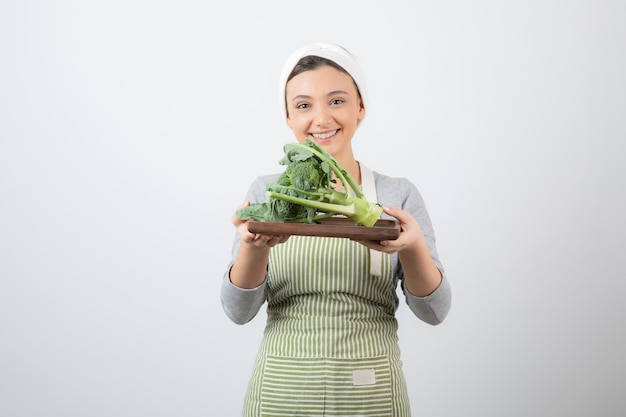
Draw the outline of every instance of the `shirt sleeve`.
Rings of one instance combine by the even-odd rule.
[[[425,297],[418,297],[411,294],[405,286],[402,280],[402,289],[405,296],[406,302],[412,312],[423,321],[432,325],[438,325],[444,320],[450,310],[451,302],[451,291],[449,283],[445,275],[442,274],[442,280],[438,288],[432,293]]]
[[[266,300],[266,287],[265,282],[259,286],[253,289],[245,289],[235,286],[230,280],[230,271],[237,255],[240,243],[240,236],[237,231],[233,239],[231,254],[231,260],[228,265],[224,274],[221,289],[221,302],[223,310],[230,319],[237,324],[245,324],[254,318]],[[266,188],[268,183],[274,180],[278,176],[274,175],[259,177],[251,184],[244,201],[249,201],[252,203],[259,203],[267,200]]]
[[[256,315],[266,300],[266,286],[265,282],[257,287],[252,289],[244,289],[236,286],[230,281],[229,277],[230,267],[233,267],[231,262],[223,278],[221,290],[221,301],[223,309],[228,318],[237,324],[245,324],[252,320]]]
[[[418,297],[409,293],[404,284],[404,273],[398,260],[394,274],[401,282],[401,286],[407,304],[412,312],[421,320],[429,324],[436,325],[441,323],[447,315],[451,307],[451,288],[437,250],[435,234],[431,219],[422,196],[416,186],[406,178],[392,179],[387,177],[379,177],[380,184],[377,184],[383,203],[398,206],[411,213],[420,226],[429,250],[432,259],[442,276],[442,280],[436,291],[425,297]]]

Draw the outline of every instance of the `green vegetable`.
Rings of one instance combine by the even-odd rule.
[[[259,221],[282,222],[301,222],[314,223],[322,218],[338,215],[348,217],[358,225],[373,226],[382,214],[382,207],[367,200],[356,182],[348,173],[329,153],[308,138],[304,143],[289,143],[284,146],[285,155],[278,163],[288,166],[278,179],[267,187],[269,202],[252,204],[237,211],[237,216],[243,220],[252,219]],[[345,191],[338,191],[333,188],[339,179]]]

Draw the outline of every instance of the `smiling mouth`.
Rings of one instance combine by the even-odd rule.
[[[323,140],[329,138],[333,136],[337,133],[338,130],[333,130],[333,131],[322,133],[311,133],[310,136],[314,138],[319,140]]]

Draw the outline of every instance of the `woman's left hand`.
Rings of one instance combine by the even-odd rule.
[[[393,217],[399,222],[401,231],[399,237],[395,240],[374,241],[372,240],[354,240],[372,249],[387,253],[391,253],[400,252],[406,249],[413,249],[419,246],[419,242],[423,242],[424,238],[420,226],[410,213],[397,207],[391,207],[385,206],[383,209],[385,213]]]

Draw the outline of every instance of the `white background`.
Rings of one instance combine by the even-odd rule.
[[[399,310],[401,346],[415,416],[614,416],[626,414],[625,314],[625,182],[623,141],[626,137],[626,4],[621,1],[314,1],[23,1],[2,1],[0,13],[0,415],[8,417],[238,416],[264,322],[264,310],[247,326],[232,325],[220,309],[219,289],[234,231],[229,219],[255,175],[278,171],[283,144],[293,140],[277,108],[278,76],[284,59],[295,48],[315,40],[342,43],[362,60],[372,105],[354,141],[357,158],[383,174],[408,177],[421,189],[435,226],[440,253],[453,288],[453,308],[444,324],[432,328],[411,316],[403,303]]]

